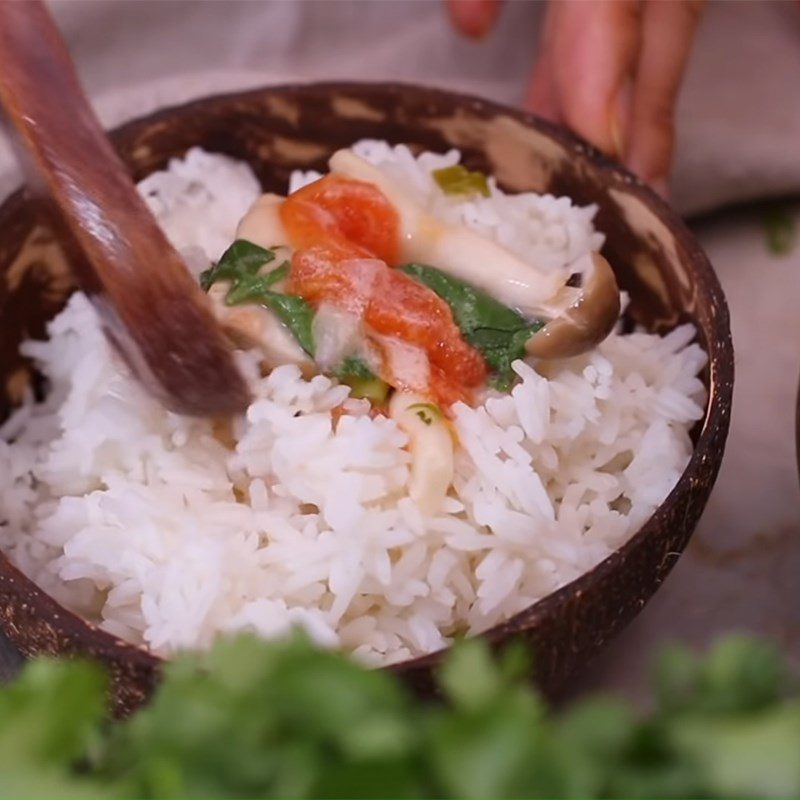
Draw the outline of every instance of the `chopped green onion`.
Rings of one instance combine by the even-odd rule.
[[[416,414],[425,425],[430,426],[434,420],[441,419],[442,415],[440,408],[434,404],[430,403],[416,403],[408,406],[408,410]]]
[[[371,371],[368,365],[361,359],[354,357],[347,357],[334,372],[335,377],[351,388],[351,396],[358,399],[366,399],[377,406],[384,403],[388,395],[389,385]]]
[[[480,172],[467,170],[463,165],[458,164],[453,166],[431,171],[433,178],[445,194],[453,196],[463,196],[478,195],[490,197],[490,190],[486,176]]]

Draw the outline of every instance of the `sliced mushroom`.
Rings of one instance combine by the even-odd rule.
[[[526,344],[526,353],[537,358],[548,359],[572,357],[592,349],[608,336],[618,319],[620,311],[620,295],[614,274],[607,260],[596,252],[586,257],[589,266],[580,274],[582,284],[578,287],[564,286],[555,298],[548,305],[547,313],[552,317],[543,328],[531,337]]]
[[[528,317],[550,320],[544,328],[530,340],[531,354],[543,358],[555,358],[572,356],[591,348],[608,335],[619,313],[619,294],[613,272],[606,261],[599,256],[588,268],[581,287],[576,289],[566,284],[563,273],[543,273],[499,244],[464,226],[441,223],[429,214],[397,183],[371,164],[348,150],[340,150],[330,158],[330,167],[333,172],[377,185],[399,212],[401,223],[401,258],[405,261],[419,261],[429,264],[479,288]]]
[[[271,369],[284,364],[297,364],[307,377],[315,373],[314,363],[300,346],[292,334],[270,310],[257,304],[227,305],[225,299],[229,286],[226,282],[213,285],[208,293],[215,313],[231,340],[240,347],[258,349],[262,352],[264,366]],[[268,249],[290,246],[290,242],[280,218],[279,209],[285,198],[275,194],[264,194],[255,201],[237,227],[236,238],[243,239]]]
[[[234,344],[245,349],[257,349],[262,353],[264,367],[271,369],[284,364],[296,364],[306,376],[312,376],[316,371],[314,363],[297,342],[293,335],[270,310],[257,304],[227,305],[225,299],[229,286],[225,283],[219,283],[212,286],[208,292],[215,315]]]
[[[290,241],[280,217],[279,207],[286,198],[276,194],[264,194],[255,201],[238,225],[236,233],[236,239],[243,239],[268,249],[278,247],[290,245]]]
[[[389,415],[409,437],[409,448],[412,458],[409,494],[424,514],[432,515],[439,512],[452,482],[454,473],[453,440],[446,421],[440,409],[423,396],[415,393],[399,391],[392,396],[389,406]]]
[[[405,261],[423,261],[490,293],[498,299],[527,313],[535,314],[558,290],[563,283],[563,276],[542,274],[499,244],[464,226],[443,223],[428,213],[396,182],[373,165],[348,150],[339,150],[330,159],[330,171],[377,185],[397,210],[401,221],[401,258]]]

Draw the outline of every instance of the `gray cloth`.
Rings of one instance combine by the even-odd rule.
[[[507,2],[495,31],[482,43],[469,42],[453,31],[440,0],[245,0],[50,0],[51,7],[73,53],[86,86],[106,124],[114,124],[161,106],[212,93],[285,81],[341,78],[414,81],[465,91],[512,104],[520,103],[533,62],[542,5],[534,2]],[[672,200],[681,212],[691,214],[742,201],[800,191],[800,5],[792,2],[711,2],[699,33],[679,106],[677,155]],[[0,195],[11,189],[10,154],[0,152]]]
[[[677,155],[673,181],[673,204],[685,214],[709,211],[732,203],[800,193],[800,3],[792,2],[711,2],[701,27],[678,109],[677,126]]]

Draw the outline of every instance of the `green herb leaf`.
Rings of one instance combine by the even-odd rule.
[[[793,250],[797,234],[795,218],[790,208],[782,207],[772,207],[765,215],[763,221],[768,247],[772,254],[780,256],[787,255]]]
[[[439,676],[440,683],[450,701],[457,707],[468,710],[475,711],[488,707],[496,700],[503,688],[502,675],[487,649],[475,639],[465,639],[453,651],[451,656],[441,669]]]
[[[467,170],[461,163],[453,166],[431,171],[433,178],[445,194],[453,196],[468,196],[477,194],[487,197],[491,196],[486,176],[480,172]]]
[[[201,273],[200,280],[201,286],[205,292],[214,284],[220,281],[226,280],[231,282],[233,289],[241,281],[249,277],[255,276],[264,265],[273,261],[275,257],[274,252],[245,240],[236,240],[226,250],[216,265]]]
[[[258,303],[270,309],[291,331],[301,346],[312,357],[315,349],[312,331],[313,309],[302,297],[274,292],[269,288],[288,277],[290,265],[287,261],[266,274],[259,274],[262,267],[275,259],[275,253],[245,240],[236,240],[224,253],[218,264],[201,274],[201,286],[207,291],[214,283],[225,280],[231,283],[225,299],[226,305],[236,305],[244,303]]]
[[[738,636],[721,641],[705,658],[678,649],[665,656],[659,670],[661,691],[676,695],[644,715],[621,701],[596,696],[554,713],[522,675],[523,650],[496,660],[482,639],[457,642],[438,675],[444,701],[429,704],[410,695],[394,673],[365,668],[342,654],[315,648],[305,636],[267,642],[248,636],[220,640],[208,653],[179,655],[165,666],[163,679],[150,703],[129,719],[112,725],[104,715],[105,683],[99,670],[81,663],[44,660],[27,664],[17,682],[0,687],[0,797],[162,798],[259,797],[399,798],[403,797],[472,798],[800,797],[800,694],[775,648]]]
[[[382,769],[406,782],[416,778],[408,758],[416,746],[416,713],[409,713],[409,700],[403,688],[386,673],[366,670],[338,654],[317,650],[305,637],[299,636],[266,644],[248,636],[222,642],[208,655],[179,657],[167,667],[165,679],[150,706],[113,732],[104,766],[110,774],[126,773],[131,785],[130,797],[331,797],[345,790],[345,796],[364,796],[357,791],[360,770],[369,776]]]
[[[235,305],[247,302],[260,303],[264,293],[268,292],[273,285],[285,279],[288,275],[290,266],[288,262],[285,262],[265,275],[245,276],[234,283],[227,293],[225,301],[227,305]]]
[[[0,773],[14,764],[19,754],[23,752],[45,764],[63,766],[85,754],[98,735],[105,716],[105,693],[107,682],[103,672],[96,665],[80,662],[59,662],[49,659],[43,659],[27,667],[19,679],[0,693],[0,766]]]
[[[757,711],[775,702],[786,684],[787,676],[778,651],[768,644],[754,641],[744,636],[730,636],[716,645],[706,659],[702,662],[683,648],[672,647],[660,659],[657,679],[662,709],[672,714],[686,712],[689,708],[708,715]]]
[[[796,700],[781,707],[758,713],[711,718],[692,714],[671,723],[668,730],[669,741],[680,761],[697,764],[705,781],[721,797],[797,797],[800,784],[800,701]]]
[[[99,666],[77,661],[60,661],[44,658],[26,666],[19,678],[9,685],[0,688],[0,797],[108,797],[112,791],[104,789],[104,781],[95,776],[91,782],[80,775],[77,766],[90,761],[92,755],[101,743],[106,716],[106,678]]]
[[[334,372],[335,376],[340,379],[353,378],[357,378],[365,380],[370,380],[376,377],[367,364],[363,359],[351,356],[344,359]]]
[[[502,391],[507,391],[513,384],[515,377],[510,365],[516,360],[524,356],[526,343],[531,336],[543,327],[543,323],[539,321],[530,322],[519,314],[480,290],[433,267],[412,262],[399,268],[430,288],[450,306],[455,320],[465,339],[481,352],[493,373],[491,384]]]
[[[557,753],[566,755],[567,763],[560,767],[566,779],[569,796],[576,797],[610,796],[609,787],[615,775],[624,770],[628,752],[633,745],[637,729],[636,719],[632,711],[620,701],[602,697],[582,700],[567,711],[557,722],[554,737]]]
[[[257,301],[272,310],[278,317],[291,331],[300,345],[309,355],[314,356],[315,348],[312,329],[314,310],[303,298],[295,295],[286,295],[264,290],[259,293]]]

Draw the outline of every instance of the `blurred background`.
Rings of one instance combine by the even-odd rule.
[[[700,647],[725,630],[751,630],[772,639],[800,661],[800,496],[795,447],[796,396],[800,367],[800,250],[795,233],[800,215],[800,3],[760,1],[752,2],[709,2],[705,8],[677,106],[675,159],[671,182],[671,200],[694,228],[718,273],[730,305],[737,369],[732,426],[720,478],[698,531],[667,582],[636,621],[581,675],[575,691],[607,687],[637,698],[644,692],[648,664],[661,643],[677,639]],[[506,3],[492,31],[478,42],[456,32],[440,0],[265,0],[52,0],[50,4],[102,120],[110,126],[169,104],[219,92],[279,82],[342,79],[409,81],[464,91],[514,105],[522,104],[536,54],[545,4],[520,0]],[[18,183],[9,151],[0,146],[0,196]],[[6,642],[0,642],[0,673],[9,674],[18,660]]]

